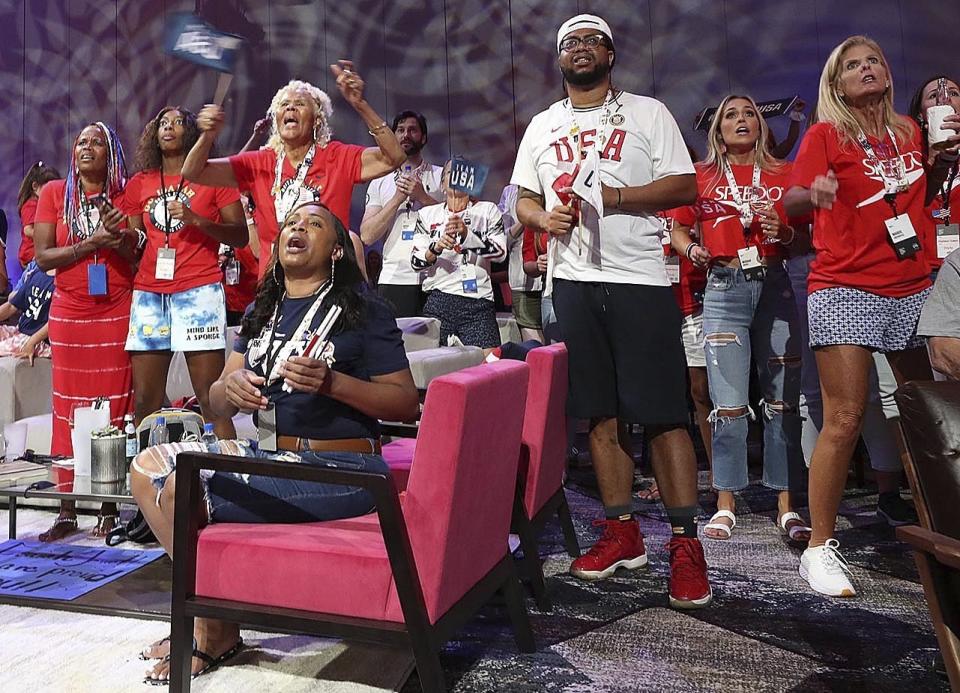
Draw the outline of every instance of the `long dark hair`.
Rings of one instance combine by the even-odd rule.
[[[200,134],[195,114],[182,106],[165,106],[145,125],[138,144],[135,156],[135,167],[136,171],[155,170],[162,166],[162,156],[158,139],[159,124],[164,115],[171,111],[177,111],[182,114],[184,121],[184,132],[182,144],[183,155],[188,153],[192,148],[199,138]]]
[[[33,186],[35,183],[41,185],[53,180],[61,179],[60,173],[53,167],[46,165],[40,161],[30,167],[20,185],[17,198],[17,209],[20,210],[30,197],[34,196]]]
[[[287,214],[287,218],[301,207],[310,205],[322,208],[329,216],[343,251],[341,258],[334,264],[334,285],[320,307],[322,312],[334,304],[339,305],[343,311],[332,334],[360,327],[365,319],[366,303],[365,295],[366,287],[349,234],[339,219],[320,201],[299,203]],[[243,318],[239,334],[247,339],[256,338],[272,318],[278,302],[284,294],[284,270],[278,259],[279,235],[272,252],[270,265],[258,285],[253,310]]]

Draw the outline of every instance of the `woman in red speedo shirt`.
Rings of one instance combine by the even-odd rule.
[[[786,200],[787,212],[798,215],[813,211],[815,258],[808,278],[809,339],[815,353],[821,383],[824,423],[811,458],[809,489],[812,537],[801,558],[800,572],[814,590],[832,596],[856,595],[833,532],[850,458],[861,428],[873,351],[885,352],[898,382],[932,377],[926,352],[915,328],[930,286],[928,262],[916,239],[925,237],[930,218],[925,212],[925,197],[933,193],[948,168],[938,160],[927,174],[919,129],[913,121],[893,111],[893,92],[888,64],[878,44],[864,36],[852,36],[836,47],[828,58],[819,80],[818,123],[808,130],[800,148]]]
[[[731,94],[721,101],[708,133],[708,156],[697,168],[699,198],[725,203],[733,211],[715,218],[699,220],[700,243],[692,242],[688,231],[698,222],[695,208],[678,209],[672,235],[676,251],[709,270],[704,296],[703,319],[706,363],[710,396],[716,407],[712,413],[713,486],[718,491],[718,511],[704,528],[706,537],[728,540],[735,525],[735,493],[747,487],[747,442],[751,359],[756,363],[763,395],[762,412],[764,419],[763,484],[778,491],[778,527],[793,540],[806,540],[809,530],[792,508],[791,492],[797,491],[802,475],[798,419],[800,377],[797,315],[790,283],[782,263],[783,248],[793,243],[796,235],[781,204],[791,165],[774,158],[767,149],[767,126],[751,97]]]
[[[21,183],[18,193],[17,206],[21,221],[21,239],[18,254],[18,258],[21,268],[25,268],[34,258],[34,243],[33,238],[35,218],[40,191],[47,182],[62,178],[58,171],[40,161],[30,168]]]
[[[958,175],[958,161],[953,161],[945,179],[926,210],[933,221],[925,227],[929,235],[921,240],[922,247],[932,270],[932,280],[942,265],[944,259],[956,242],[956,237],[950,238],[947,233],[938,241],[937,228],[960,222],[960,175]],[[911,100],[908,114],[918,123],[924,136],[924,142],[928,142],[928,129],[927,112],[930,107],[937,104],[938,81],[943,80],[949,104],[953,106],[955,112],[960,114],[960,88],[957,81],[943,75],[937,75],[921,83]],[[928,164],[932,164],[937,153],[928,146],[925,150]]]
[[[115,132],[101,121],[85,126],[74,142],[67,179],[49,182],[41,191],[35,221],[34,238],[37,263],[41,271],[56,269],[55,290],[51,303],[48,325],[52,354],[52,427],[51,454],[73,456],[70,426],[74,409],[102,399],[109,403],[111,423],[122,428],[124,416],[132,409],[132,383],[129,357],[123,348],[129,317],[136,248],[135,234],[126,229],[120,206],[126,171],[122,148]],[[76,530],[77,521],[74,501],[64,501],[52,528],[38,537],[42,541],[54,541]],[[114,527],[118,515],[115,504],[103,504],[94,534],[102,537]]]
[[[215,415],[209,406],[209,387],[221,374],[225,361],[226,308],[219,263],[219,243],[239,247],[247,244],[248,236],[238,192],[233,188],[215,188],[188,182],[180,174],[184,158],[199,136],[195,115],[183,107],[165,107],[145,125],[136,154],[137,173],[129,180],[124,195],[124,209],[131,227],[146,235],[143,252],[135,280],[126,349],[131,355],[136,402],[135,423],[162,407],[172,352],[182,351],[205,420],[213,422],[218,438],[233,439],[236,435],[230,418]]]

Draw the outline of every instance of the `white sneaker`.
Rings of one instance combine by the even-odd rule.
[[[808,548],[802,553],[799,572],[814,590],[825,595],[839,597],[851,597],[856,596],[856,592],[847,576],[850,572],[847,563],[838,550],[839,542],[831,537],[824,545]]]

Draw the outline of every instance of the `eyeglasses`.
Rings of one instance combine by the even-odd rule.
[[[586,47],[590,49],[595,49],[601,45],[605,45],[606,37],[602,34],[592,34],[580,37],[573,36],[563,39],[560,43],[560,50],[569,52],[577,48],[581,43]]]

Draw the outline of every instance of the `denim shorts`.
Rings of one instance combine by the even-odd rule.
[[[214,523],[294,523],[324,521],[357,516],[371,512],[374,508],[373,496],[363,488],[243,474],[204,471],[201,475],[209,522]],[[175,471],[176,454],[189,451],[209,452],[347,470],[383,473],[389,470],[381,455],[349,452],[264,452],[248,441],[220,441],[209,448],[201,442],[171,443],[153,449],[161,453],[156,457],[164,461],[155,470],[142,463],[143,453],[134,460],[134,468],[150,477],[159,494],[169,475]]]
[[[932,289],[927,288],[915,294],[900,298],[887,297],[848,287],[834,287],[817,290],[808,296],[809,335],[810,345],[813,348],[836,345],[856,345],[884,353],[922,347],[926,341],[915,333],[922,308]]]
[[[172,351],[183,352],[221,350],[225,348],[226,307],[223,286],[219,283],[213,283],[174,293],[166,294],[134,290],[130,315],[129,331],[125,347],[126,351]]]

